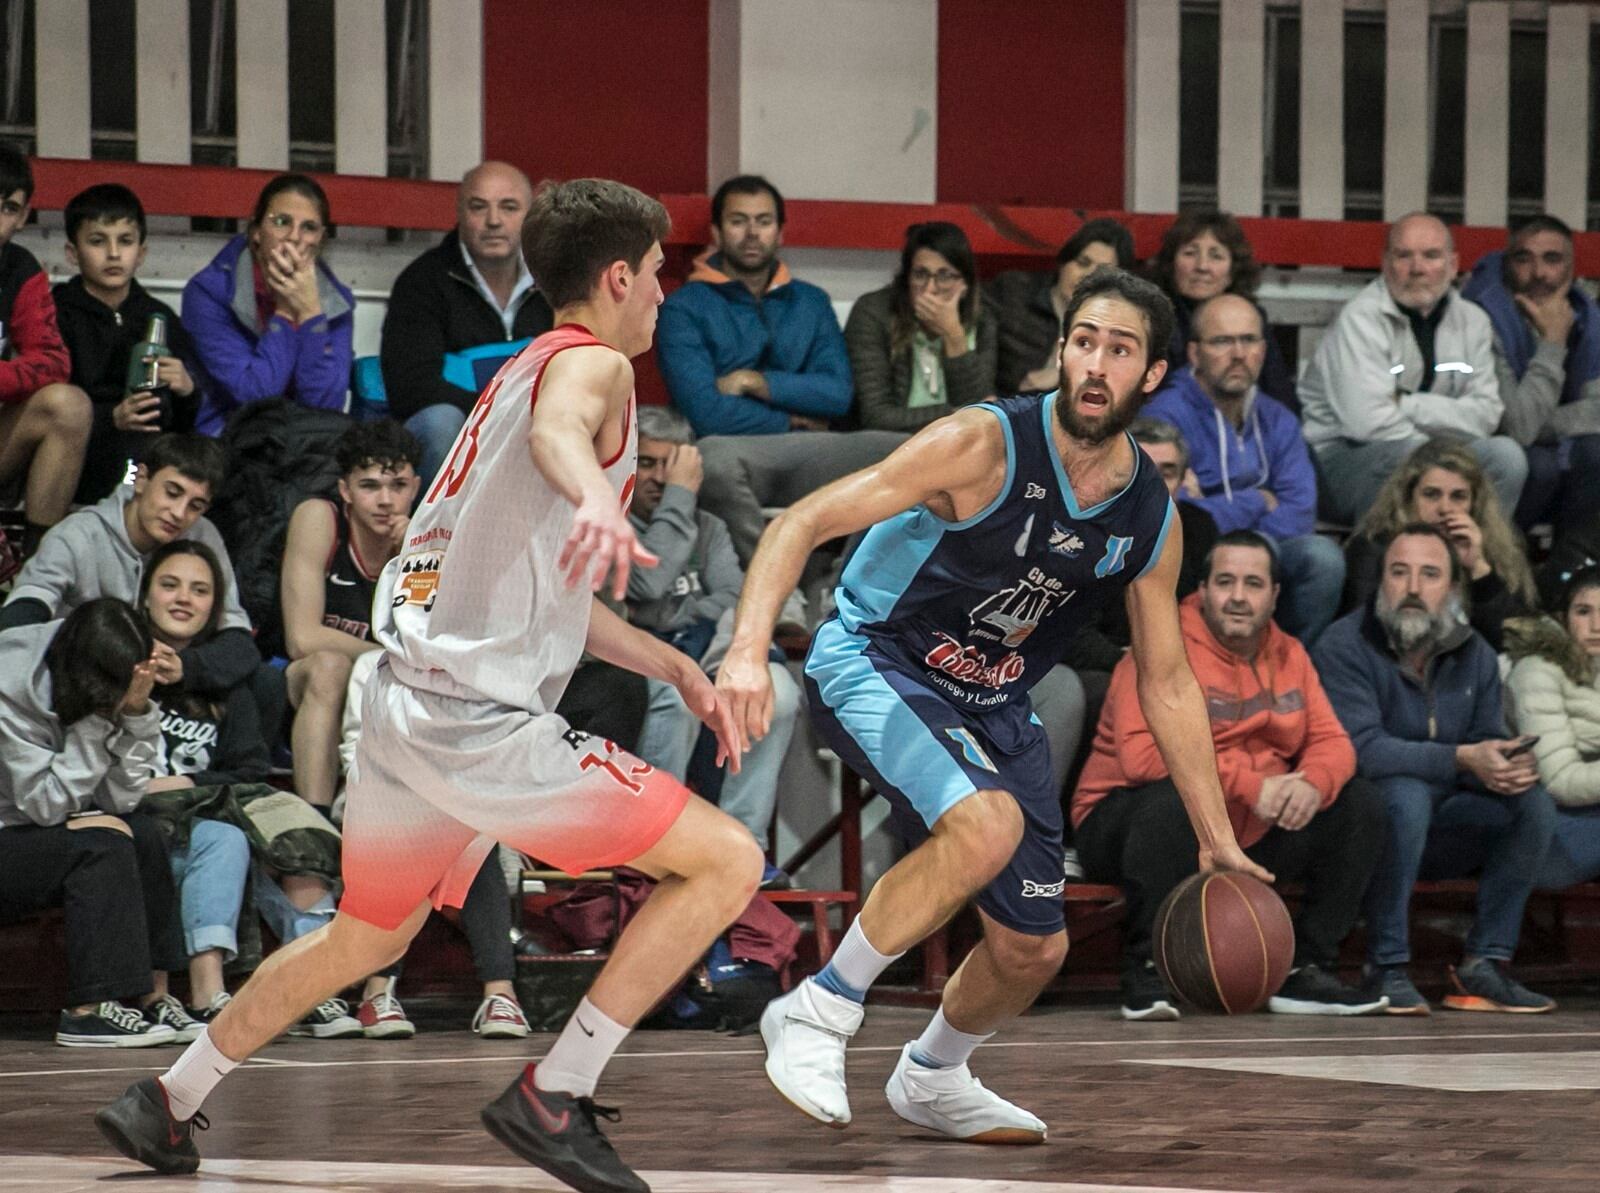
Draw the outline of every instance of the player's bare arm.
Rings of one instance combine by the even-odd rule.
[[[280,577],[280,600],[285,638],[290,659],[298,660],[318,651],[337,651],[353,659],[374,649],[374,643],[322,624],[325,607],[325,565],[336,542],[337,530],[331,506],[319,499],[302,502],[292,515],[286,537]]]
[[[623,414],[633,389],[633,369],[627,358],[612,349],[597,346],[570,349],[552,358],[546,367],[532,413],[529,440],[533,462],[548,482],[576,506],[572,530],[558,560],[570,587],[586,581],[597,592],[611,575],[613,596],[619,601],[625,598],[628,573],[632,565],[653,566],[656,558],[642,548],[600,465],[600,459],[613,453],[621,444]]]
[[[660,639],[629,624],[599,599],[594,599],[585,646],[588,652],[600,659],[643,675],[670,683],[677,689],[692,712],[714,731],[718,741],[717,766],[728,760],[732,773],[738,773],[745,744],[739,741],[727,705],[697,662]]]
[[[1125,598],[1138,677],[1138,699],[1158,748],[1185,805],[1199,844],[1199,868],[1241,870],[1270,883],[1272,875],[1249,859],[1238,846],[1228,816],[1217,772],[1210,725],[1201,690],[1186,659],[1175,596],[1183,546],[1181,526],[1175,517],[1159,560],[1148,573],[1128,586]]]
[[[737,610],[733,640],[717,678],[717,688],[732,705],[736,721],[747,740],[764,736],[770,723],[771,689],[766,663],[772,630],[783,601],[798,583],[809,554],[820,544],[855,532],[920,504],[942,519],[958,521],[976,514],[996,497],[1004,478],[1006,454],[1004,431],[993,414],[969,408],[931,424],[879,462],[815,491],[784,511],[767,527],[748,570]]]

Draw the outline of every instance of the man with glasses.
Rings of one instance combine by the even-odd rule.
[[[1168,421],[1180,430],[1189,448],[1189,463],[1198,484],[1199,495],[1178,494],[1207,510],[1221,532],[1256,531],[1272,544],[1283,578],[1276,619],[1282,628],[1309,645],[1331,621],[1337,609],[1344,578],[1343,554],[1332,540],[1315,534],[1317,487],[1315,472],[1297,419],[1289,409],[1256,388],[1267,353],[1261,313],[1249,299],[1224,293],[1203,303],[1194,314],[1187,349],[1189,363],[1147,404],[1146,415]]]
[[[726,521],[741,566],[747,566],[766,523],[762,507],[787,506],[820,486],[881,459],[906,436],[882,431],[828,432],[846,424],[854,388],[844,340],[827,292],[793,277],[779,257],[785,214],[783,197],[767,179],[752,175],[731,178],[712,197],[711,246],[696,262],[689,279],[662,305],[657,334],[658,362],[673,404],[687,416],[699,441],[705,472],[700,507]]]
[[[1348,525],[1364,516],[1389,474],[1429,436],[1453,437],[1468,442],[1490,477],[1505,510],[1514,510],[1528,473],[1527,457],[1514,438],[1496,435],[1504,410],[1492,349],[1493,329],[1482,309],[1451,292],[1458,261],[1449,229],[1435,216],[1416,211],[1401,218],[1389,228],[1381,274],[1345,305],[1321,342],[1298,388],[1306,437],[1314,451],[1324,479],[1321,508],[1326,517]]]
[[[1462,294],[1486,310],[1494,329],[1494,353],[1505,410],[1504,430],[1528,451],[1529,476],[1515,517],[1524,528],[1552,518],[1560,533],[1600,508],[1600,304],[1574,284],[1574,247],[1571,229],[1558,218],[1541,214],[1515,231],[1505,252],[1489,253],[1476,264]]]

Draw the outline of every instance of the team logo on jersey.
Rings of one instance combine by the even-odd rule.
[[[1065,880],[1046,884],[1024,879],[1020,897],[1027,898],[1058,898],[1064,893]]]
[[[1053,522],[1049,543],[1049,550],[1053,553],[1062,555],[1068,558],[1075,558],[1083,549],[1085,545],[1084,540],[1073,531],[1057,522]]]
[[[1109,536],[1104,555],[1096,565],[1094,573],[1096,577],[1101,579],[1121,571],[1125,566],[1126,558],[1133,541],[1133,536]]]
[[[993,773],[998,773],[996,768],[981,747],[972,732],[965,728],[946,728],[945,733],[954,741],[961,746],[963,755],[970,764]]]
[[[970,617],[973,627],[987,626],[999,631],[1002,645],[1013,649],[1021,645],[1044,618],[1072,595],[1059,579],[1048,575],[1037,568],[1030,568],[1027,576],[1012,586],[990,596],[972,610]]]
[[[403,561],[399,580],[392,598],[392,607],[397,609],[403,605],[420,606],[424,612],[431,611],[437,596],[439,577],[443,556],[443,551],[425,551],[412,554]]]
[[[1047,491],[1044,486],[1031,481],[1026,484],[1024,495],[1024,500],[1043,499],[1047,496]]]

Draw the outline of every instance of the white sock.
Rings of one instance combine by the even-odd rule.
[[[886,955],[878,951],[866,937],[859,915],[853,922],[822,972],[814,979],[826,988],[851,996],[858,1002],[886,968],[903,954]]]
[[[911,1059],[926,1068],[952,1068],[966,1063],[978,1045],[991,1038],[994,1033],[972,1034],[959,1031],[949,1024],[941,1007],[922,1034],[912,1045]]]
[[[535,1066],[535,1087],[545,1090],[566,1092],[576,1097],[592,1097],[600,1075],[611,1057],[631,1030],[613,1021],[584,997],[545,1058]]]
[[[158,1079],[166,1092],[171,1113],[180,1121],[191,1118],[199,1109],[204,1100],[219,1082],[240,1063],[222,1053],[212,1042],[207,1028],[187,1048],[169,1070]]]

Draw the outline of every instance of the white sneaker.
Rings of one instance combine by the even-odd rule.
[[[908,1042],[885,1088],[891,1108],[903,1119],[965,1141],[996,1144],[1035,1144],[1045,1141],[1047,1125],[1031,1113],[1008,1102],[984,1087],[971,1073],[967,1065],[938,1069],[922,1066],[910,1058],[913,1045]]]
[[[845,1080],[845,1055],[847,1042],[860,1027],[865,1011],[861,1005],[835,994],[808,979],[767,1005],[760,1020],[761,1033],[768,1052],[765,1068],[770,1081],[787,1100],[807,1114],[830,1126],[844,1128],[851,1120]]]

